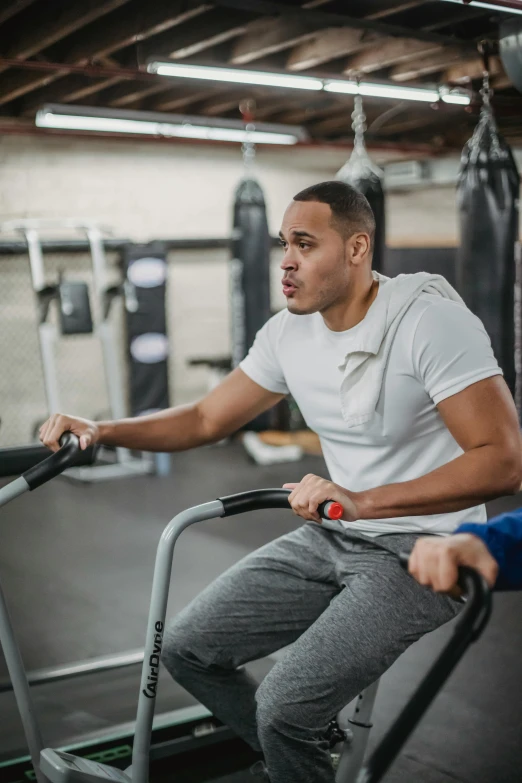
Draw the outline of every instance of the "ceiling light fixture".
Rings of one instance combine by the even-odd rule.
[[[154,61],[149,63],[147,67],[148,72],[160,75],[181,78],[198,79],[254,85],[319,91],[324,87],[321,79],[313,77],[229,68]]]
[[[432,103],[439,100],[439,94],[437,90],[433,89],[415,88],[365,82],[358,83],[354,81],[330,80],[324,84],[324,90],[329,92],[353,94],[359,94],[365,96],[377,97],[402,100],[410,100],[427,102]]]
[[[366,96],[402,100],[410,100],[433,103],[438,101],[441,96],[437,88],[411,87],[361,81],[334,79],[326,79],[288,74],[208,66],[202,66],[171,62],[151,61],[147,67],[148,72],[175,78],[191,78],[222,81],[238,84],[249,84],[272,87],[293,88],[349,94],[359,94]],[[456,100],[446,100],[446,102],[465,105],[470,102],[460,98]]]
[[[249,140],[258,144],[293,145],[308,138],[302,127],[267,123],[258,123],[253,130],[247,130],[241,120],[219,120],[207,117],[195,117],[147,112],[133,112],[122,110],[108,110],[88,107],[52,104],[45,106],[37,112],[35,122],[38,127],[46,128],[113,133],[125,133],[170,138],[174,137],[215,141],[242,142]]]
[[[466,5],[472,8],[482,8],[508,14],[522,14],[522,2],[517,2],[514,0],[510,0],[510,2],[482,2],[482,0],[470,0],[470,2],[464,3],[463,0],[445,0],[443,1],[461,5]]]

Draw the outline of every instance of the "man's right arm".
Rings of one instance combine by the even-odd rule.
[[[40,440],[54,451],[58,450],[60,436],[68,430],[79,436],[82,449],[93,443],[137,450],[164,452],[180,451],[215,442],[235,432],[257,416],[279,402],[285,395],[269,391],[253,381],[238,367],[206,396],[196,403],[179,406],[145,416],[113,421],[97,422],[56,413],[45,422],[40,431]]]

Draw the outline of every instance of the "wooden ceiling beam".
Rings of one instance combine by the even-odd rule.
[[[163,58],[184,59],[244,33],[248,25],[254,18],[254,14],[247,11],[232,11],[225,14],[219,9],[211,9],[200,19],[193,19],[174,29],[170,29],[161,34],[154,37],[140,45],[138,53],[141,61],[145,62],[154,57]]]
[[[87,61],[92,61],[111,54],[134,44],[139,44],[153,37],[164,33],[177,26],[186,24],[212,8],[209,3],[188,3],[183,0],[157,0],[145,6],[141,0],[132,0],[129,6],[120,14],[113,16],[110,24],[97,25],[88,36],[82,36],[70,49],[65,51],[63,59],[67,62],[80,64]]]
[[[70,73],[65,66],[63,70],[41,74],[37,76],[33,73],[29,72],[9,71],[1,77],[0,84],[0,106],[8,103],[34,90],[44,87]]]
[[[449,83],[467,83],[472,80],[482,78],[484,67],[482,58],[478,56],[474,58],[466,60],[459,64],[452,66],[445,71],[442,77],[443,81]],[[490,76],[496,76],[504,72],[499,58],[495,57],[491,57],[489,62]]]
[[[10,2],[4,2],[4,6],[0,11],[0,24],[5,22],[35,2],[35,0],[13,0]]]
[[[314,37],[317,33],[317,26],[310,23],[304,14],[302,20],[287,16],[268,18],[264,17],[256,20],[249,24],[246,31],[236,43],[231,57],[230,62],[236,65],[242,65],[298,45]]]
[[[24,26],[19,37],[10,41],[3,53],[8,58],[26,59],[47,48],[71,34],[128,2],[128,0],[84,0],[79,4],[72,4],[56,17],[50,16],[47,25]]]
[[[29,73],[18,73],[0,85],[0,106],[5,104],[68,75],[67,64],[78,65],[107,56],[113,52],[128,45],[129,38],[152,36],[159,26],[181,24],[185,20],[201,13],[208,8],[208,4],[194,3],[188,11],[185,0],[156,0],[149,15],[141,14],[141,25],[137,25],[136,13],[138,0],[134,0],[131,6],[114,15],[112,22],[96,25],[94,33],[86,40],[82,38],[83,43],[67,53],[67,62],[62,70],[40,76]],[[117,1],[121,4],[123,0],[104,0],[106,7]],[[123,14],[124,11],[134,11],[130,14]],[[163,15],[163,22],[159,21]]]
[[[304,43],[297,46],[290,55],[287,62],[287,68],[292,71],[299,71],[316,67],[328,61],[354,53],[376,44],[382,38],[375,34],[346,27],[332,27],[321,31]]]
[[[393,2],[390,7],[371,13],[365,15],[365,18],[369,20],[376,20],[385,18],[425,4],[429,1],[427,0],[407,0],[404,2],[399,3]]]
[[[443,52],[442,48],[437,44],[417,40],[413,38],[391,38],[352,56],[344,69],[345,74],[351,71],[362,73],[369,73],[420,57]]]
[[[213,98],[222,86],[214,85],[210,88],[195,91],[193,87],[186,87],[174,89],[167,93],[157,101],[152,102],[148,109],[152,111],[177,112],[185,109],[192,104],[209,99]]]
[[[430,74],[445,70],[450,64],[455,63],[462,62],[463,58],[462,51],[457,48],[453,49],[445,48],[428,55],[427,55],[394,66],[390,75],[393,80],[398,82],[413,81]]]
[[[318,26],[337,27],[345,27],[379,34],[386,37],[415,37],[419,40],[436,43],[440,45],[451,45],[457,42],[454,37],[442,35],[420,28],[414,30],[403,25],[392,24],[366,17],[355,17],[348,14],[311,9],[306,11],[307,17]],[[281,3],[274,0],[212,0],[216,6],[232,9],[242,9],[247,10],[257,15],[274,16],[281,13]],[[298,18],[302,18],[303,8],[285,5],[285,14],[292,15]],[[474,44],[462,38],[460,42],[464,47],[473,48]]]
[[[53,84],[39,89],[29,94],[21,103],[20,110],[20,114],[25,116],[32,115],[41,106],[46,103],[73,103],[77,100],[81,99],[87,95],[91,94],[91,90],[97,91],[103,89],[103,84],[111,80],[105,79],[97,80],[93,80],[81,74],[71,74],[60,80],[58,85]]]

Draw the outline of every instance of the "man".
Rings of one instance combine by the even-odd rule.
[[[55,415],[42,427],[41,440],[55,450],[62,431],[73,430],[85,448],[92,441],[142,450],[177,451],[220,440],[292,393],[308,425],[319,434],[331,480],[309,475],[291,489],[290,502],[295,513],[310,523],[252,553],[220,577],[176,617],[166,637],[163,661],[171,675],[257,750],[262,750],[271,783],[330,783],[335,779],[324,734],[331,718],[360,691],[378,678],[413,641],[454,617],[460,606],[450,598],[422,587],[399,567],[395,554],[411,547],[421,533],[451,533],[461,521],[485,520],[484,500],[518,490],[522,476],[516,412],[483,328],[444,279],[424,274],[391,279],[371,273],[371,261],[375,222],[366,198],[342,182],[325,182],[298,193],[285,212],[281,228],[283,288],[289,307],[272,318],[260,331],[246,360],[202,401],[139,419],[99,423]],[[259,687],[241,665],[292,644]],[[320,522],[316,508],[325,499],[339,501],[345,509],[343,522]]]
[[[522,508],[492,518],[487,524],[465,523],[457,528],[454,535],[447,537],[423,537],[417,540],[409,560],[409,571],[422,585],[427,585],[440,592],[450,592],[456,587],[459,567],[464,566],[472,567],[481,573],[490,587],[500,590],[522,590]]]

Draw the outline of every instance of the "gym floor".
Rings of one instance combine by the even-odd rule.
[[[142,646],[155,552],[160,533],[170,518],[188,506],[248,488],[278,486],[310,472],[325,474],[321,458],[308,457],[300,463],[261,468],[250,463],[240,445],[232,443],[173,456],[170,478],[143,477],[84,486],[60,478],[41,488],[36,495],[25,495],[2,511],[2,547],[0,551],[0,572],[27,667],[32,670]],[[519,695],[522,672],[522,594],[495,594],[493,617],[483,637],[468,652],[384,780],[388,783],[520,783],[522,751],[518,729],[522,722],[522,704]],[[298,522],[289,512],[256,512],[246,516],[200,523],[184,533],[175,551],[169,614],[177,612],[220,572],[252,550],[295,527]],[[117,713],[123,721],[133,719],[137,686],[134,675],[129,674],[125,703],[115,704],[103,697],[103,679],[94,690],[87,676],[75,683],[75,713],[60,724],[56,717],[70,690],[66,682],[34,689],[45,732],[47,719],[56,736],[46,738],[54,742],[78,732],[109,724]],[[379,739],[426,670],[451,629],[449,625],[415,644],[384,676],[375,709],[371,746]],[[0,698],[1,749],[24,744],[11,693]],[[218,777],[215,766],[198,779],[234,783],[251,780],[245,771]],[[490,515],[522,505],[522,497],[517,496],[490,503]],[[165,680],[163,707],[175,687]],[[177,707],[193,702],[177,692]],[[0,678],[8,676],[1,661]]]

